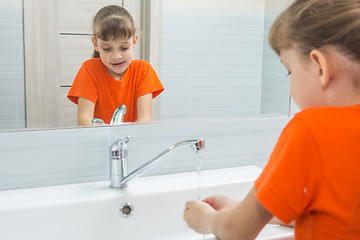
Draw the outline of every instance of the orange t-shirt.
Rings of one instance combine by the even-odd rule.
[[[124,117],[124,122],[135,122],[137,118],[137,98],[148,93],[152,93],[154,98],[161,93],[164,89],[156,73],[150,64],[143,60],[133,60],[120,81],[115,80],[108,72],[106,66],[102,63],[100,58],[93,58],[84,62],[77,75],[68,94],[69,99],[76,104],[78,103],[78,97],[86,98],[95,104],[94,118],[99,118],[104,120],[108,125],[116,108],[122,104],[126,105],[127,111]]]
[[[295,239],[314,239],[318,240],[345,239],[360,239],[360,105],[350,107],[313,107],[296,114],[283,131],[270,157],[269,162],[255,183],[257,199],[266,209],[285,223],[295,220]]]

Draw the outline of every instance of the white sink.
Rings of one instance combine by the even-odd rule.
[[[126,189],[119,190],[109,189],[109,181],[36,188],[5,191],[0,191],[0,240],[21,240],[25,239],[44,240],[116,240],[187,240],[216,239],[211,235],[204,236],[196,233],[187,227],[182,217],[185,201],[192,199],[197,199],[199,194],[201,198],[218,193],[240,198],[244,197],[261,171],[261,169],[253,166],[202,171],[200,180],[197,172],[164,175],[151,177],[141,177],[133,180]],[[267,225],[259,235],[257,239],[293,239],[293,229],[275,225]],[[133,207],[133,213],[127,216],[120,215],[120,207],[129,202]],[[201,186],[199,191],[198,182]]]

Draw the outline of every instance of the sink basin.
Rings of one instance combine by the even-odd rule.
[[[106,181],[15,190],[5,191],[0,191],[0,240],[21,240],[25,239],[50,240],[98,240],[102,239],[111,240],[119,239],[134,240],[187,240],[216,239],[211,235],[203,236],[188,228],[182,217],[186,200],[202,198],[218,193],[228,195],[242,199],[252,186],[254,181],[262,170],[254,166],[246,166],[234,168],[202,171],[200,175],[196,172],[191,172],[138,178],[129,183],[127,188],[119,190],[109,189],[109,181]],[[294,239],[293,229],[276,225],[267,225],[259,235],[257,239]]]

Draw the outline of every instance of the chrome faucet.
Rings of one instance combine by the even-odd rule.
[[[196,153],[197,152],[205,147],[205,139],[198,139],[181,141],[170,147],[141,166],[129,174],[127,174],[127,164],[128,160],[127,151],[127,143],[133,138],[129,137],[126,137],[122,139],[117,139],[110,147],[110,157],[111,161],[110,172],[110,188],[122,188],[127,186],[127,182],[136,177],[141,175],[156,165],[163,161],[168,154],[181,147],[190,145]]]
[[[122,179],[126,176],[127,172],[127,143],[133,138],[129,136],[122,139],[118,139],[109,147],[110,153],[110,187],[115,188],[119,188],[120,186],[121,179]]]
[[[126,105],[119,105],[114,112],[111,120],[110,125],[115,125],[115,124],[123,122],[124,115],[126,114],[127,109]]]
[[[115,110],[113,114],[112,118],[110,122],[110,125],[115,125],[120,123],[123,122],[124,115],[126,114],[127,109],[126,105],[119,105]],[[92,118],[92,125],[95,126],[101,125],[105,125],[105,123],[102,119],[98,118],[94,118],[93,120]]]

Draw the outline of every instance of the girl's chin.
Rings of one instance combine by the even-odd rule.
[[[109,70],[108,68],[109,75],[110,74],[113,78],[117,79],[119,78],[120,80],[126,71],[115,71],[112,69]]]
[[[126,70],[127,69],[123,67],[125,66],[118,67],[110,66],[106,68],[109,68],[107,69],[114,73],[119,74],[123,74]]]
[[[117,75],[122,75],[126,72],[124,71],[115,71],[113,70],[112,72]]]

